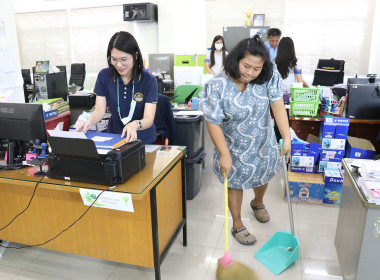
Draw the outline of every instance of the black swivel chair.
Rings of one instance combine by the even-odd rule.
[[[81,87],[80,91],[81,89],[82,91],[84,83],[86,74],[85,65],[84,63],[74,63],[72,64],[71,65],[71,73],[69,81],[69,85],[75,84],[76,85]]]

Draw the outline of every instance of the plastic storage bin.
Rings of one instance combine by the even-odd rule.
[[[206,155],[202,147],[198,152],[198,154],[193,158],[189,158],[185,159],[186,173],[186,198],[187,200],[191,200],[197,195],[200,190],[201,184],[201,178],[202,172],[201,174],[202,164]]]
[[[291,87],[291,93],[290,104],[291,114],[295,116],[310,116],[312,117],[317,115],[320,101],[320,96],[321,88],[295,88]]]
[[[202,141],[203,137],[203,116],[198,115],[194,116],[175,116],[176,134],[177,144],[181,146],[187,146],[187,154],[188,158],[194,158],[198,155],[203,143]]]

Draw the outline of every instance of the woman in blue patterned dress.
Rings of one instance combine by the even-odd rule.
[[[256,217],[262,223],[269,221],[270,217],[264,205],[263,200],[269,181],[281,170],[282,164],[270,114],[271,108],[283,139],[283,153],[289,160],[291,145],[291,138],[287,115],[282,97],[282,79],[275,66],[270,60],[265,46],[257,34],[254,38],[244,39],[234,48],[226,59],[224,72],[216,76],[205,86],[201,96],[201,106],[204,113],[210,135],[215,146],[214,157],[214,171],[223,184],[224,176],[228,176],[228,183],[229,207],[233,220],[232,234],[240,244],[249,245],[255,243],[256,239],[244,226],[241,217],[241,208],[243,196],[243,189],[253,188],[255,197],[250,203]]]

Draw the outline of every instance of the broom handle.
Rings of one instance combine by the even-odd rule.
[[[286,155],[285,154],[282,158],[282,162],[284,171],[285,180],[285,184],[287,196],[288,207],[289,211],[289,215],[291,231],[292,236],[295,236],[294,227],[293,215],[290,194],[289,182],[288,175],[287,167],[285,159]],[[283,139],[280,139],[279,144],[280,142],[281,152],[282,154],[283,148]]]
[[[225,206],[225,252],[228,252],[229,245],[228,242],[228,233],[229,235],[228,228],[228,184],[227,177],[228,176],[224,175],[225,176],[224,185],[224,190],[225,196],[224,194]]]

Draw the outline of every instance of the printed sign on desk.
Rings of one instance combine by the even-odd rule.
[[[102,193],[102,191],[89,189],[84,189],[80,188],[80,192],[84,205],[91,205],[96,199],[96,201],[93,205],[93,206],[110,209],[123,211],[130,212],[134,212],[131,194],[122,193],[114,192],[109,192],[107,191]]]

